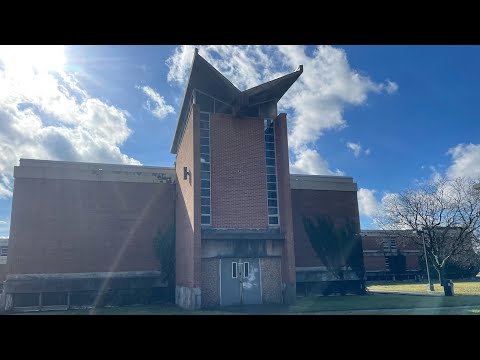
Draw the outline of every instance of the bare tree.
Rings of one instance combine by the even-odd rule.
[[[438,273],[441,285],[444,285],[445,266],[454,260],[459,261],[463,258],[469,258],[477,245],[478,236],[480,229],[480,191],[473,188],[474,181],[464,178],[458,178],[451,180],[444,180],[422,185],[414,189],[405,190],[395,196],[391,196],[385,200],[382,211],[376,220],[382,228],[393,232],[397,230],[412,230],[411,239],[418,244],[423,246],[422,238],[413,234],[423,231],[427,256]],[[406,232],[402,231],[404,237]]]

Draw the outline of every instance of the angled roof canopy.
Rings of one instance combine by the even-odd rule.
[[[242,92],[208,62],[198,54],[198,49],[195,49],[192,65],[176,127],[175,133],[171,149],[171,153],[176,154],[178,149],[180,138],[186,123],[186,118],[190,100],[192,94],[195,89],[207,94],[233,107],[236,113],[241,113],[246,108],[270,101],[274,101],[278,102],[280,99],[303,72],[303,67],[302,65],[294,72],[244,91]]]

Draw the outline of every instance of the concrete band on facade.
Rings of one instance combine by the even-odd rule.
[[[160,183],[173,183],[175,178],[175,168],[109,164],[99,163],[80,163],[42,160],[20,159],[20,166],[14,167],[14,178],[50,179],[67,180],[101,181],[116,182]]]
[[[336,191],[349,191],[356,192],[358,189],[357,184],[353,182],[353,177],[335,176],[311,175],[290,174],[290,181],[291,189],[306,190],[313,190]]]

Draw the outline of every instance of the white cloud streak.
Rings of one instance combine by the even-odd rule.
[[[362,149],[361,145],[356,143],[348,142],[347,145],[348,148],[352,151],[356,158],[357,157],[359,156]]]
[[[280,110],[289,112],[289,143],[291,151],[291,168],[298,172],[313,174],[338,174],[340,170],[332,171],[315,148],[315,143],[325,132],[344,128],[348,124],[343,116],[344,107],[348,105],[360,106],[366,102],[368,94],[385,92],[389,94],[398,91],[398,85],[389,79],[382,83],[377,83],[351,68],[344,50],[329,46],[316,46],[311,54],[306,54],[306,46],[231,46],[214,45],[210,46],[199,46],[199,53],[239,88],[243,90],[293,71],[300,64],[304,64],[304,72],[279,103]],[[190,68],[194,50],[194,46],[179,46],[166,63],[169,67],[168,79],[169,83],[184,85]]]
[[[370,149],[366,149],[364,150],[360,143],[347,142],[346,146],[347,146],[348,149],[352,151],[355,157],[359,157],[362,153],[366,155],[368,155],[372,152],[371,151]]]
[[[30,55],[15,62],[8,48],[0,47],[0,198],[12,196],[13,168],[21,158],[30,158],[58,160],[104,162],[111,163],[140,164],[140,162],[122,153],[120,147],[132,133],[127,123],[128,113],[120,108],[109,105],[99,99],[90,96],[80,85],[73,75],[62,70],[47,71],[48,55],[41,46],[30,49]],[[41,52],[44,61],[43,68],[36,66],[37,57],[35,52]]]
[[[148,86],[138,87],[137,88],[142,90],[149,98],[144,105],[144,107],[147,111],[151,112],[153,116],[159,119],[164,119],[167,115],[175,113],[174,107],[166,103],[164,97],[159,94],[155,90]],[[150,99],[153,103],[153,107],[151,104]]]

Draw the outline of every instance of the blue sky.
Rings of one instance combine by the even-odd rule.
[[[359,187],[359,205],[363,229],[374,228],[372,218],[381,208],[382,198],[421,181],[459,176],[480,177],[480,133],[479,128],[480,46],[205,46],[201,45],[200,53],[242,90],[295,70],[298,65],[304,64],[304,73],[279,103],[280,110],[288,113],[291,172],[353,176]],[[0,47],[0,237],[9,235],[13,170],[20,157],[59,160],[123,163],[164,166],[173,166],[174,157],[169,151],[194,46],[85,46],[15,47]]]

